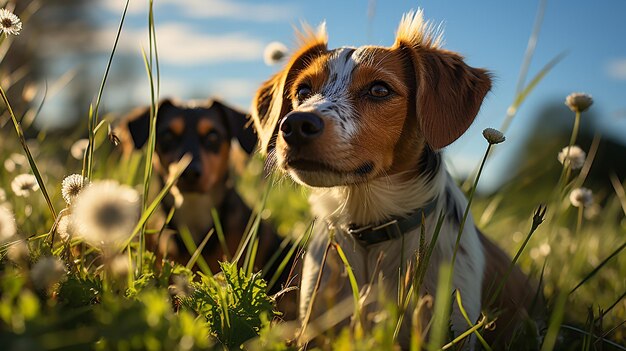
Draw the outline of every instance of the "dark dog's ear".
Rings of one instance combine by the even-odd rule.
[[[434,149],[439,149],[450,144],[460,137],[469,127],[475,118],[485,96],[491,87],[491,81],[489,73],[485,70],[468,66],[460,55],[439,48],[441,36],[433,32],[431,23],[424,21],[421,10],[404,16],[398,29],[394,49],[401,50],[406,53],[409,69],[414,80],[416,92],[416,103],[415,108],[421,130],[428,144]]]
[[[211,107],[215,107],[221,110],[229,127],[232,137],[237,139],[243,150],[250,154],[253,152],[257,144],[258,140],[254,130],[247,115],[217,100],[213,100]]]
[[[128,140],[123,140],[123,143],[132,145],[134,149],[141,149],[147,141],[149,136],[150,120],[150,106],[135,109],[123,118],[120,127],[127,130],[121,135],[127,134],[126,139]],[[169,99],[164,99],[159,102],[159,111],[168,106],[172,106],[173,102]]]
[[[327,51],[327,36],[324,24],[320,26],[315,30],[305,25],[302,31],[296,33],[300,47],[298,51],[292,55],[288,63],[283,69],[261,85],[253,101],[252,115],[255,127],[261,141],[261,152],[266,153],[274,146],[279,120],[292,109],[289,99],[290,88],[298,72],[302,69],[316,57],[321,55]]]

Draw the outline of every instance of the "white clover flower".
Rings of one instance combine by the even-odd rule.
[[[590,207],[593,203],[593,194],[591,190],[583,187],[574,189],[571,193],[569,197],[570,201],[574,207]]]
[[[570,148],[569,146],[564,148],[559,152],[558,157],[558,161],[565,166],[569,165],[573,171],[582,168],[585,162],[586,157],[586,153],[578,146],[575,145]]]
[[[39,190],[39,186],[37,180],[35,176],[31,174],[21,174],[16,176],[11,183],[11,187],[13,191],[17,196],[24,197],[28,197],[31,192]]]
[[[22,28],[22,23],[18,16],[9,11],[5,9],[0,9],[0,31],[6,34],[15,35],[19,35]]]
[[[47,290],[55,284],[60,282],[66,277],[67,271],[65,265],[58,257],[51,256],[41,258],[32,268],[31,273],[31,279],[35,288],[42,290]]]
[[[80,139],[75,142],[72,145],[70,149],[70,153],[74,158],[78,160],[82,160],[84,156],[85,151],[88,147],[89,141],[88,139]]]
[[[5,202],[7,198],[6,195],[6,191],[4,189],[0,188],[0,203]]]
[[[283,43],[279,42],[271,42],[265,47],[264,52],[264,61],[266,65],[274,65],[278,63],[287,55],[288,49]]]
[[[12,212],[7,208],[3,206],[0,206],[0,243],[10,239],[16,234],[17,229],[14,216]]]
[[[483,130],[483,135],[485,139],[490,143],[488,144],[498,144],[504,142],[506,138],[505,137],[501,131],[491,128],[487,128]]]
[[[72,207],[72,223],[77,235],[93,246],[106,247],[118,247],[124,243],[130,236],[139,219],[140,207],[140,198],[136,190],[128,186],[119,184],[115,181],[105,181],[95,182],[83,189],[73,202]]]
[[[88,180],[79,174],[73,174],[66,177],[62,182],[62,196],[67,204],[70,205],[74,199],[88,182]]]
[[[572,93],[566,97],[565,104],[574,112],[582,112],[587,110],[593,103],[593,99],[590,94],[582,93]]]

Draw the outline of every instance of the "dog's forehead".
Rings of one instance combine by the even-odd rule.
[[[222,122],[221,115],[219,109],[212,105],[202,105],[191,103],[185,104],[172,104],[161,107],[159,111],[159,122],[164,123],[171,123],[173,120],[182,119],[190,126],[195,125],[202,120],[211,120],[213,123],[218,124]]]
[[[391,55],[389,55],[390,48],[375,46],[365,46],[357,47],[345,46],[331,50],[320,59],[324,60],[323,65],[328,75],[325,86],[324,93],[331,93],[336,92],[342,88],[348,88],[353,78],[363,67],[380,68]]]

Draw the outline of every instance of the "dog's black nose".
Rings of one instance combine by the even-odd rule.
[[[313,140],[322,134],[324,127],[324,122],[318,115],[308,112],[292,112],[285,116],[281,124],[280,128],[283,138],[289,145],[296,146],[303,145]]]
[[[202,166],[200,162],[194,162],[192,161],[189,165],[183,172],[181,176],[182,179],[187,182],[192,183],[198,181],[199,179],[202,175]]]

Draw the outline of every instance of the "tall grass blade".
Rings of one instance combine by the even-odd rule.
[[[196,247],[195,243],[191,234],[188,228],[183,226],[180,230],[180,234],[184,244],[186,248],[191,255],[191,257],[186,266],[187,269],[191,269],[197,262],[200,269],[205,275],[212,276],[213,274],[204,258],[201,254],[208,241],[215,231],[212,229],[206,234],[202,242]]]
[[[599,271],[614,257],[620,253],[626,246],[626,242],[622,244],[616,249],[606,258],[599,264],[579,282],[569,293],[570,294],[571,294],[576,291],[579,287],[583,285],[589,280]]]
[[[439,268],[438,281],[436,293],[434,310],[433,314],[434,318],[431,331],[429,335],[430,338],[427,347],[428,351],[434,351],[439,350],[444,346],[449,330],[449,324],[451,313],[451,302],[452,280],[452,265],[447,262],[443,262]]]
[[[500,283],[496,289],[490,300],[488,305],[491,306],[496,301],[505,285],[508,280],[510,274],[517,263],[518,259],[530,240],[532,236],[539,226],[543,223],[547,209],[547,207],[541,204],[536,211],[533,217],[533,221],[530,229],[526,237],[520,247],[517,251],[513,259],[509,265]]]
[[[471,328],[475,327],[469,317],[462,303],[461,294],[457,289],[456,294],[456,301],[461,313],[468,324]],[[473,332],[476,336],[484,349],[484,350],[488,351],[492,351],[491,347],[487,343],[480,333],[477,327]],[[477,323],[484,326],[485,317],[483,317],[483,323]]]
[[[28,160],[29,164],[47,204],[49,210],[53,219],[56,221],[57,215],[42,177],[33,157],[27,144],[26,139],[20,124],[17,120],[4,89],[0,85],[0,94],[6,106],[12,121],[19,140]]]
[[[163,188],[152,202],[148,207],[142,214],[139,221],[135,227],[129,238],[123,246],[128,246],[141,229],[156,210],[163,199],[167,194],[171,188],[191,161],[191,156],[186,153],[180,160],[173,168],[173,170],[169,178]]]
[[[337,251],[338,254],[343,263],[345,268],[348,275],[349,280],[353,296],[354,308],[354,312],[353,316],[355,324],[355,337],[360,338],[362,335],[363,330],[361,321],[360,306],[359,300],[360,300],[358,284],[355,276],[351,266],[345,254],[340,245],[333,243],[333,245]]]
[[[98,123],[98,113],[102,97],[114,56],[118,45],[122,30],[126,17],[130,1],[131,0],[127,0],[121,18],[117,31],[116,36],[112,50],[108,60],[107,64],[96,99],[95,107],[90,112],[88,122],[88,135],[89,143],[86,152],[85,163],[85,167],[83,170],[83,175],[89,179],[92,180],[93,161],[95,145],[95,127]]]
[[[216,209],[213,207],[211,210],[211,215],[213,220],[215,231],[216,231],[221,248],[228,261],[230,261],[232,258],[227,245],[224,233],[221,223],[219,215]]]

